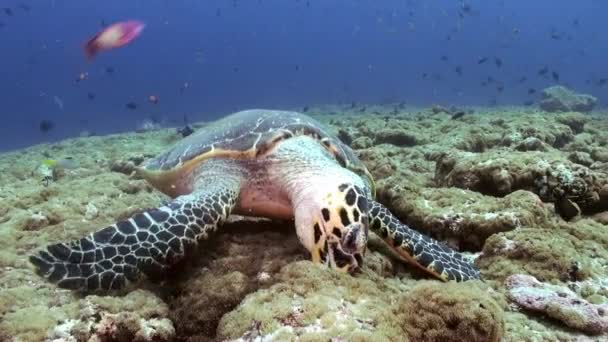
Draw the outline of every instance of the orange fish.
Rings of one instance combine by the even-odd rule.
[[[115,23],[103,29],[85,43],[84,48],[84,52],[87,59],[91,60],[97,53],[121,47],[127,45],[140,35],[145,25],[142,22],[134,20]]]

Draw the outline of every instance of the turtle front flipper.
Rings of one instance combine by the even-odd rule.
[[[138,214],[75,241],[50,245],[29,258],[35,266],[37,273],[63,288],[88,291],[121,289],[138,278],[140,271],[151,277],[158,277],[169,267],[180,261],[196,246],[198,241],[206,239],[230,213],[235,204],[239,192],[240,180],[225,176],[207,181],[200,191],[191,194],[178,197],[167,205]]]
[[[406,261],[420,267],[426,271],[445,281],[452,280],[459,281],[463,281],[480,278],[479,272],[474,265],[457,252],[437,241],[412,229],[398,220],[388,209],[378,202],[371,201],[369,214],[370,224],[370,229],[377,234],[400,256]]]

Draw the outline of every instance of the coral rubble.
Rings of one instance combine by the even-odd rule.
[[[570,327],[581,330],[590,334],[599,334],[608,332],[608,304],[592,304],[564,286],[558,286],[542,283],[531,276],[520,274],[510,275],[506,282],[509,298],[523,308],[545,314],[553,318],[561,321]]]

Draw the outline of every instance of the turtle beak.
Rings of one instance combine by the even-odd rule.
[[[359,257],[357,257],[353,254],[345,253],[341,247],[338,243],[330,243],[328,246],[328,258],[329,266],[334,269],[340,272],[347,273],[353,273],[359,269],[360,265],[359,261],[363,261],[359,253],[355,254]]]
[[[328,260],[329,266],[341,272],[349,273],[353,273],[359,269],[362,265],[363,259],[363,254],[366,248],[367,238],[363,225],[359,223],[352,223],[346,230],[347,233],[339,239],[334,235],[330,235],[328,242]]]

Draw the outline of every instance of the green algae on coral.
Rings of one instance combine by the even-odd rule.
[[[483,286],[479,287],[472,284],[451,283],[441,284],[425,281],[414,287],[406,296],[401,298],[395,308],[395,315],[404,331],[412,341],[501,341],[504,336],[505,326],[502,307],[487,293]]]
[[[299,260],[308,258],[288,223],[276,226],[274,232],[255,230],[249,222],[234,223],[235,230],[228,227],[201,253],[199,262],[164,284],[170,295],[161,297],[153,293],[138,294],[137,306],[127,305],[133,298],[105,296],[81,298],[47,284],[33,273],[24,256],[35,246],[76,237],[159,202],[166,198],[128,175],[129,167],[165,149],[175,135],[167,130],[146,133],[81,138],[0,155],[0,281],[0,339],[42,340],[67,328],[66,335],[85,336],[91,316],[80,322],[81,311],[91,307],[86,302],[111,303],[103,322],[118,318],[133,337],[135,317],[146,317],[153,328],[155,320],[172,319],[176,338],[216,339],[214,326],[219,320],[218,338],[237,337],[253,328],[250,320],[262,320],[262,332],[282,341],[299,336],[304,340],[322,340],[342,336],[357,341],[405,341],[406,317],[397,322],[395,312],[406,312],[409,305],[419,305],[421,292],[447,299],[452,285],[419,280],[423,275],[376,252],[378,246],[371,241],[362,274],[349,278]],[[525,272],[556,284],[566,284],[585,299],[596,304],[606,303],[608,296],[606,280],[608,237],[606,210],[589,217],[596,207],[567,223],[552,213],[553,203],[536,204],[537,195],[524,190],[506,192],[497,197],[478,193],[476,188],[456,189],[436,181],[435,172],[439,159],[452,153],[480,164],[498,165],[509,173],[525,161],[531,163],[543,159],[551,165],[581,165],[602,180],[607,166],[608,121],[576,113],[545,115],[528,109],[502,108],[491,109],[477,108],[477,113],[456,121],[443,114],[431,115],[427,110],[384,117],[329,115],[325,117],[347,132],[353,144],[378,181],[383,199],[390,200],[400,217],[416,228],[445,239],[449,244],[482,251],[477,262],[491,291],[477,283],[467,283],[480,301],[492,298],[504,311],[504,341],[567,341],[587,338],[557,322],[505,307],[502,281],[511,274]],[[46,188],[30,172],[45,156],[75,156],[81,167],[69,171]],[[404,131],[403,136],[415,137],[415,146],[375,145],[376,131],[389,127]],[[516,151],[528,138],[542,142],[546,151]],[[199,330],[183,329],[207,318],[214,324],[202,324]],[[496,172],[496,189],[505,183],[504,173]],[[310,109],[318,112],[341,111],[336,105],[329,110]],[[418,294],[406,302],[414,287]],[[214,296],[207,287],[221,290]],[[149,313],[138,316],[138,307]],[[132,313],[118,317],[122,310]],[[17,326],[26,318],[28,325]],[[349,322],[340,328],[342,318]],[[191,308],[192,316],[183,315]]]

